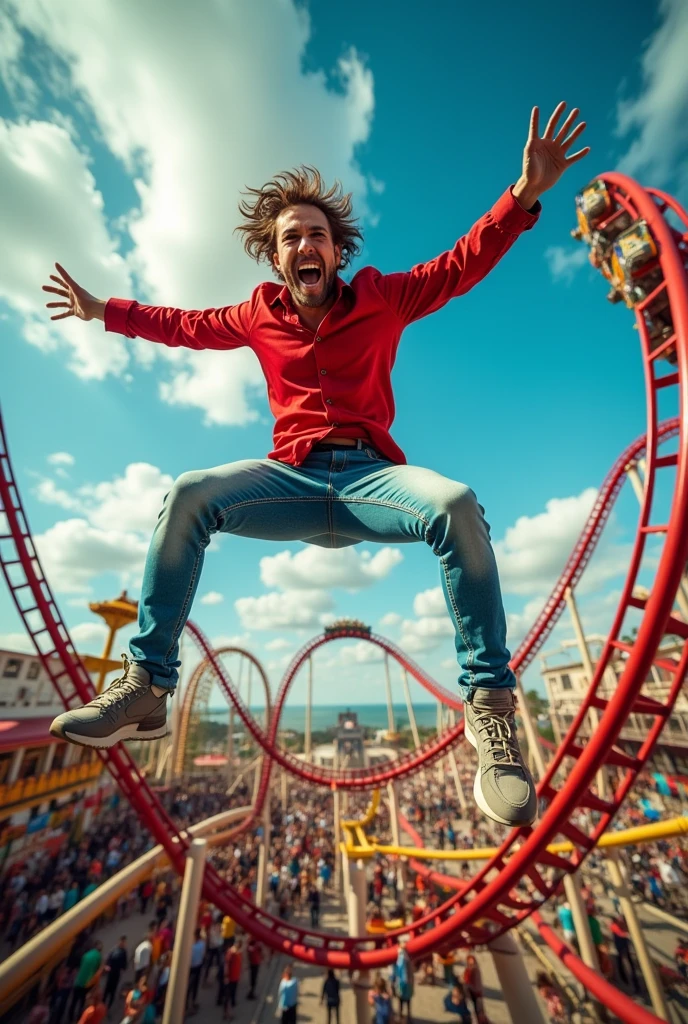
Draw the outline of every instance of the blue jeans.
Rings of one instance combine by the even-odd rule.
[[[139,633],[130,642],[131,657],[149,671],[156,685],[173,689],[179,676],[178,643],[200,579],[205,550],[214,532],[279,541],[301,541],[327,548],[339,548],[363,542],[397,544],[425,541],[439,559],[441,585],[455,633],[459,692],[465,701],[476,687],[515,687],[515,678],[509,666],[505,620],[497,568],[484,511],[470,487],[442,476],[433,470],[388,462],[369,447],[312,452],[300,467],[272,460],[244,460],[214,468],[181,474],[165,498],[147,556],[139,608]]]

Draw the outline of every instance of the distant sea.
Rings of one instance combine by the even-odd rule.
[[[359,723],[370,728],[387,728],[387,704],[368,704],[353,706],[343,705],[316,705],[312,707],[311,726],[313,731],[322,731],[336,725],[339,714],[348,711],[357,712]],[[303,733],[305,727],[305,705],[287,705],[283,711],[281,721],[281,727]],[[436,703],[420,704],[413,704],[417,726],[434,727],[436,723]],[[395,728],[409,728],[409,723],[406,705],[394,704],[393,709]],[[206,716],[207,720],[222,723],[228,723],[229,711],[227,707],[209,708]],[[252,713],[257,720],[262,723],[264,718],[264,707],[252,708]]]

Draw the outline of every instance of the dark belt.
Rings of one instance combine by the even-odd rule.
[[[312,447],[312,450],[328,451],[335,450],[360,450],[367,448],[379,454],[375,448],[368,442],[358,438],[356,445],[343,444],[332,441],[328,442],[324,441],[315,443]]]

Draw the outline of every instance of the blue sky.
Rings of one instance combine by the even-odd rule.
[[[470,484],[485,507],[499,561],[512,648],[527,629],[561,570],[601,482],[619,452],[646,428],[640,351],[629,311],[605,303],[605,284],[570,237],[576,191],[598,173],[618,168],[687,202],[688,10],[682,0],[625,4],[623,15],[585,0],[572,11],[547,3],[479,5],[435,3],[420,20],[416,5],[364,3],[296,5],[290,0],[210,4],[201,16],[182,2],[133,4],[9,0],[0,13],[0,153],[2,405],[13,458],[32,529],[67,622],[82,650],[99,654],[104,637],[87,601],[138,590],[145,551],[164,494],[177,474],[269,452],[272,423],[257,362],[249,352],[190,354],[104,334],[101,323],[49,322],[41,289],[57,260],[91,292],[192,309],[239,302],[269,273],[246,258],[235,235],[239,190],[305,161],[352,189],[367,243],[352,271],[369,262],[386,272],[403,270],[450,247],[519,175],[531,107],[538,103],[543,125],[559,99],[580,108],[591,153],[544,196],[542,218],[475,290],[406,330],[393,374],[398,414],[392,432],[409,460]],[[396,642],[449,687],[457,677],[435,560],[424,544],[389,550],[360,546],[340,552],[224,537],[209,550],[193,616],[211,637],[238,639],[266,662],[274,687],[293,652],[331,616],[356,615]],[[595,634],[607,628],[623,578],[638,505],[627,487],[579,595],[586,628]],[[341,645],[322,650],[315,701],[380,701],[384,676],[371,648]],[[7,593],[0,589],[0,646],[22,647],[20,624]],[[572,634],[563,622],[547,649]],[[537,663],[527,681],[538,683]]]

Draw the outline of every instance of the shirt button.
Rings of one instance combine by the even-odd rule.
[[[327,373],[327,371],[325,369],[321,369],[320,371],[321,375],[326,375]]]
[[[323,341],[322,340],[321,336],[316,336],[315,339],[316,343],[317,342]]]
[[[332,399],[328,398],[327,400],[326,398],[326,404],[331,405],[332,403]]]

